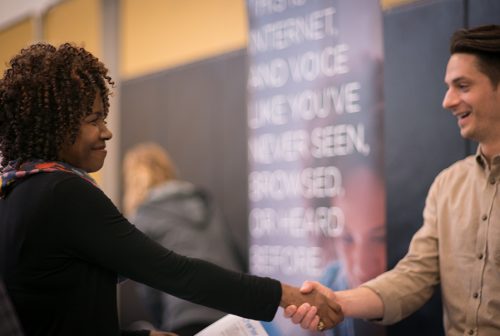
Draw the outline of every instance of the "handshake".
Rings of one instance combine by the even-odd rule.
[[[285,317],[290,318],[294,324],[300,324],[302,328],[314,331],[321,331],[332,328],[343,321],[344,315],[353,318],[369,319],[371,320],[383,318],[384,312],[384,304],[381,298],[376,292],[369,288],[363,286],[352,289],[334,292],[328,288],[316,282],[306,281],[300,289],[282,284],[282,299],[280,304],[285,310]]]
[[[285,317],[290,318],[294,324],[300,324],[302,328],[314,331],[321,331],[335,327],[338,324],[343,321],[344,315],[341,307],[338,303],[334,292],[316,282],[305,282],[300,289],[282,283],[282,298],[280,304],[285,310]]]

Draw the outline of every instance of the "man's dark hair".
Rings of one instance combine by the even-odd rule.
[[[450,47],[450,54],[463,53],[472,54],[477,56],[479,69],[482,72],[489,78],[495,88],[500,82],[500,25],[486,25],[468,29],[462,29],[455,32],[452,37]]]
[[[50,160],[57,160],[61,145],[66,141],[74,142],[78,133],[82,118],[91,113],[97,91],[103,100],[104,113],[107,114],[109,107],[108,97],[110,93],[108,86],[113,84],[106,68],[100,61],[86,50],[67,43],[57,48],[49,44],[38,43],[24,49],[12,58],[0,82],[0,152],[3,158],[0,166],[5,167],[9,161],[16,160],[23,161],[35,159]]]

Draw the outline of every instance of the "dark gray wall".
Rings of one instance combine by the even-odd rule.
[[[248,250],[247,235],[247,181],[246,92],[246,50],[242,50],[124,82],[121,91],[121,154],[132,146],[143,141],[153,141],[162,145],[167,149],[176,165],[182,178],[205,188],[213,195],[222,212],[229,227],[243,267],[247,267]],[[147,312],[143,303],[138,299],[135,282],[129,281],[121,286],[120,297],[120,320],[123,327],[138,327],[132,323],[139,320],[152,321],[152,316]]]
[[[500,1],[496,0],[468,0],[467,2],[469,7],[468,14],[466,19],[469,26],[472,27],[477,25],[488,24],[500,24]]]
[[[121,153],[125,153],[131,146],[143,141],[154,141],[164,146],[171,155],[183,179],[190,181],[207,189],[212,193],[226,218],[244,263],[247,259],[247,172],[246,125],[246,50],[241,50],[155,74],[124,82],[122,86],[121,106],[122,112],[121,132],[122,136]]]
[[[463,25],[464,14],[462,0],[448,0],[446,1],[434,1],[402,7],[384,14],[385,63],[384,80],[385,104],[385,152],[386,162],[388,267],[392,268],[406,253],[412,236],[422,224],[422,212],[427,191],[437,173],[450,164],[466,155],[465,141],[460,137],[455,119],[452,115],[442,109],[441,102],[445,91],[444,74],[449,55],[449,40],[452,33]],[[431,301],[410,317],[395,325],[388,328],[388,335],[430,335],[443,335],[441,303],[439,289]]]

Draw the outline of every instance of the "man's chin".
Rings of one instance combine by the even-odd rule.
[[[461,127],[460,132],[461,137],[467,140],[475,140],[472,134],[466,128],[462,128]]]

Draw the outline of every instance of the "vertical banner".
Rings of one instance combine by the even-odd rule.
[[[252,273],[277,279],[298,286],[305,280],[318,280],[335,291],[355,287],[386,270],[385,185],[383,178],[383,77],[382,14],[378,0],[247,0],[250,29],[249,41],[248,103],[250,268]],[[335,335],[384,335],[384,328],[366,322],[347,319],[335,331]],[[274,321],[265,326],[271,335],[308,335],[278,313]]]

